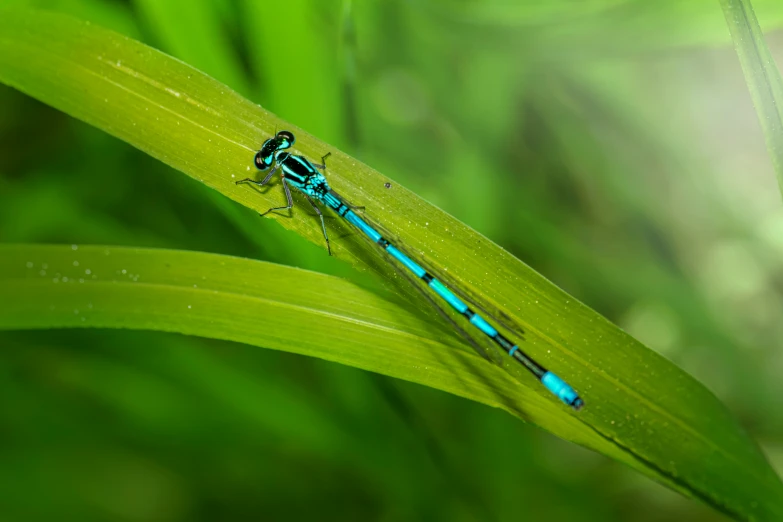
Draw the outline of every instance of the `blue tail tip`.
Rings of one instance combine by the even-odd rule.
[[[551,372],[546,372],[541,378],[541,383],[562,401],[573,408],[578,411],[584,406],[584,402],[578,395],[575,390],[559,377]]]

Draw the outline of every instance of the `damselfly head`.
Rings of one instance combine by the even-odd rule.
[[[264,171],[271,167],[275,160],[275,153],[282,150],[289,148],[295,143],[295,136],[289,131],[281,131],[276,133],[275,137],[267,139],[262,145],[260,149],[255,156],[255,164],[258,169]]]
[[[260,170],[264,171],[268,169],[272,164],[274,160],[274,151],[271,153],[269,153],[263,149],[256,153],[254,161],[256,167]]]
[[[289,148],[295,143],[295,138],[293,134],[289,131],[284,131],[277,132],[275,138],[278,142],[277,150]]]
[[[274,160],[274,153],[281,148],[280,146],[280,142],[276,137],[265,140],[260,149],[255,156],[255,165],[260,170],[267,170],[272,164]]]

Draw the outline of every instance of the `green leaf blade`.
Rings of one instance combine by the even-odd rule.
[[[739,431],[732,442],[727,437],[728,414],[710,419],[721,440],[712,440],[712,433],[698,432],[649,403],[650,413],[622,413],[611,398],[592,401],[581,414],[567,415],[531,376],[521,384],[501,369],[483,360],[454,339],[442,336],[420,317],[373,293],[334,277],[267,263],[202,253],[105,247],[7,245],[0,247],[0,329],[71,327],[129,328],[167,331],[246,343],[316,357],[427,385],[502,409],[566,438],[626,463],[681,492],[697,497],[741,519],[745,517],[716,501],[710,490],[717,474],[728,478],[740,471],[755,485],[766,483],[771,492],[776,487],[774,474],[754,476],[768,468],[754,455],[755,447]],[[690,387],[685,374],[664,379],[664,383]],[[659,455],[674,456],[673,446],[688,454],[665,463]],[[746,451],[726,458],[727,447]],[[615,427],[616,435],[601,431],[606,423]]]
[[[768,151],[777,175],[780,190],[783,195],[783,80],[767,45],[762,31],[751,4],[750,0],[721,0],[721,4],[746,80],[765,138]]]
[[[93,322],[79,317],[89,293],[79,287],[36,281],[34,273],[19,275],[28,262],[54,264],[55,251],[40,251],[41,259],[28,259],[37,247],[10,247],[0,257],[3,268],[1,289],[10,304],[0,311],[4,328],[96,326],[158,329],[238,341],[319,357],[413,381],[503,408],[562,437],[610,456],[683,493],[696,497],[740,520],[775,520],[783,516],[783,487],[759,450],[715,397],[698,382],[577,301],[486,238],[399,186],[385,190],[385,177],[271,115],[224,86],[184,64],[132,40],[65,17],[28,11],[7,11],[0,18],[0,80],[128,142],[237,201],[260,211],[279,204],[281,194],[235,186],[234,181],[250,174],[254,149],[278,127],[297,132],[297,152],[316,158],[332,150],[329,178],[337,190],[369,211],[433,265],[445,267],[460,286],[507,313],[528,332],[524,349],[574,386],[586,400],[586,408],[577,415],[551,398],[533,378],[507,365],[508,373],[485,363],[440,328],[425,327],[415,314],[331,277],[314,301],[310,276],[282,272],[272,280],[286,286],[269,286],[250,299],[243,296],[264,277],[258,263],[222,265],[205,254],[149,254],[154,262],[118,251],[119,265],[90,258],[92,265],[105,267],[107,276],[128,273],[142,276],[132,284],[96,283],[91,292],[105,301],[109,315]],[[335,224],[335,255],[360,267],[383,273],[389,271],[342,225]],[[312,218],[299,211],[292,219],[274,217],[284,226],[322,245],[321,232]],[[352,302],[367,315],[346,315],[343,302]],[[318,328],[305,332],[297,325],[318,316]],[[58,252],[61,276],[74,260]],[[287,303],[292,293],[302,299],[294,315]],[[204,278],[220,278],[220,287],[205,287]],[[279,305],[270,304],[267,293],[278,296]],[[259,314],[274,305],[277,313]],[[351,343],[340,340],[349,331]],[[94,254],[81,247],[78,255]]]

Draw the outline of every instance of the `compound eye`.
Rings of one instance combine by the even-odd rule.
[[[280,148],[288,148],[292,146],[295,142],[295,138],[293,134],[289,131],[281,131],[276,134],[276,139],[281,142]]]
[[[255,156],[254,163],[258,169],[264,171],[268,169],[271,165],[273,158],[271,155],[264,155],[263,151],[259,151]]]
[[[274,138],[270,138],[266,140],[265,140],[262,145],[260,150],[264,151],[265,150],[274,149],[277,145],[277,140]]]

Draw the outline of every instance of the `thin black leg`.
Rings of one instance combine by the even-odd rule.
[[[274,207],[269,209],[259,215],[263,216],[273,211],[280,210],[290,210],[293,206],[293,202],[290,190],[284,177],[282,180],[284,190],[287,200],[287,206],[278,207]]]
[[[323,170],[325,174],[326,166],[326,159],[331,155],[331,151],[322,157],[323,164],[317,164],[313,163],[313,166],[322,170]],[[362,206],[355,206],[343,201],[347,207],[353,210],[357,210],[364,211],[366,207]]]
[[[320,218],[322,225],[322,229],[324,237],[326,241],[328,252],[330,256],[332,255],[330,246],[330,242],[326,230],[324,218],[322,212],[316,205],[308,195],[304,194],[306,198]]]
[[[257,181],[250,178],[246,178],[235,182],[236,184],[251,183],[255,184],[259,186],[263,186],[267,184],[270,180],[276,171],[278,166],[275,166],[267,175],[261,182]]]
[[[326,169],[326,160],[331,154],[331,152],[330,152],[323,156],[322,157],[322,164],[318,164],[312,163],[315,167],[325,171]]]

